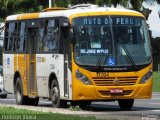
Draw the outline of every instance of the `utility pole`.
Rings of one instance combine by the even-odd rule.
[[[49,8],[53,7],[52,6],[52,0],[49,0]]]
[[[54,5],[54,8],[56,6],[55,1],[56,0],[49,0],[49,8],[53,7],[51,6]]]

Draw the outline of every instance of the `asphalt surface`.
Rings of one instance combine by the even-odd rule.
[[[16,105],[15,97],[13,94],[9,94],[6,99],[0,99],[0,106],[13,106],[13,107],[26,109],[40,111],[46,112],[50,112],[66,114],[71,114],[85,116],[94,116],[97,118],[111,120],[109,119],[120,120],[160,120],[160,92],[156,92],[152,94],[152,99],[145,99],[135,100],[133,108],[129,111],[122,111],[119,107],[118,102],[93,102],[90,107],[86,110],[74,111],[72,111],[66,108],[52,108],[51,103],[51,102],[45,99],[40,99],[39,104],[37,107],[31,106],[24,106]]]

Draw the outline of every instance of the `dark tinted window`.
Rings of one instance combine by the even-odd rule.
[[[25,49],[25,22],[11,22],[6,24],[5,35],[5,44],[4,48],[5,46],[5,51],[24,51]]]
[[[20,38],[19,46],[20,44],[19,51],[24,51],[25,49],[25,43],[26,39],[25,28],[25,22],[21,22],[20,27],[20,36],[19,40]]]
[[[59,36],[59,24],[58,20],[54,19],[50,19],[48,20],[42,20],[40,21],[39,32],[38,50],[40,52],[57,52],[58,50],[58,44],[59,40],[58,42]]]

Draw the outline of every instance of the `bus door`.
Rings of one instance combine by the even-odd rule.
[[[69,45],[69,35],[68,37],[69,33],[69,26],[63,26],[62,28],[61,26],[60,39],[60,53],[64,54],[64,97],[72,98],[71,97],[71,90],[69,88],[69,84],[71,84],[71,66],[70,68],[71,64],[70,62],[71,60],[71,53]]]
[[[32,28],[28,28],[28,39],[29,37],[28,42],[28,48],[29,58],[29,62],[28,77],[28,83],[29,95],[37,95],[36,75],[36,45],[38,37],[38,28],[34,28],[36,27]]]

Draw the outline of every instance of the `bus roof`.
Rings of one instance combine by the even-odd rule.
[[[46,9],[46,12],[34,13],[29,13],[13,15],[7,17],[6,20],[7,21],[17,20],[34,19],[39,18],[56,17],[66,17],[71,19],[71,18],[83,16],[102,15],[121,15],[136,16],[145,17],[140,13],[138,12],[133,10],[123,9],[114,8],[104,7],[98,7],[97,5],[83,6],[87,4],[81,4],[83,5],[78,5],[78,7],[74,6],[69,9],[60,9],[56,8],[56,10],[54,9],[50,9],[47,11]]]

